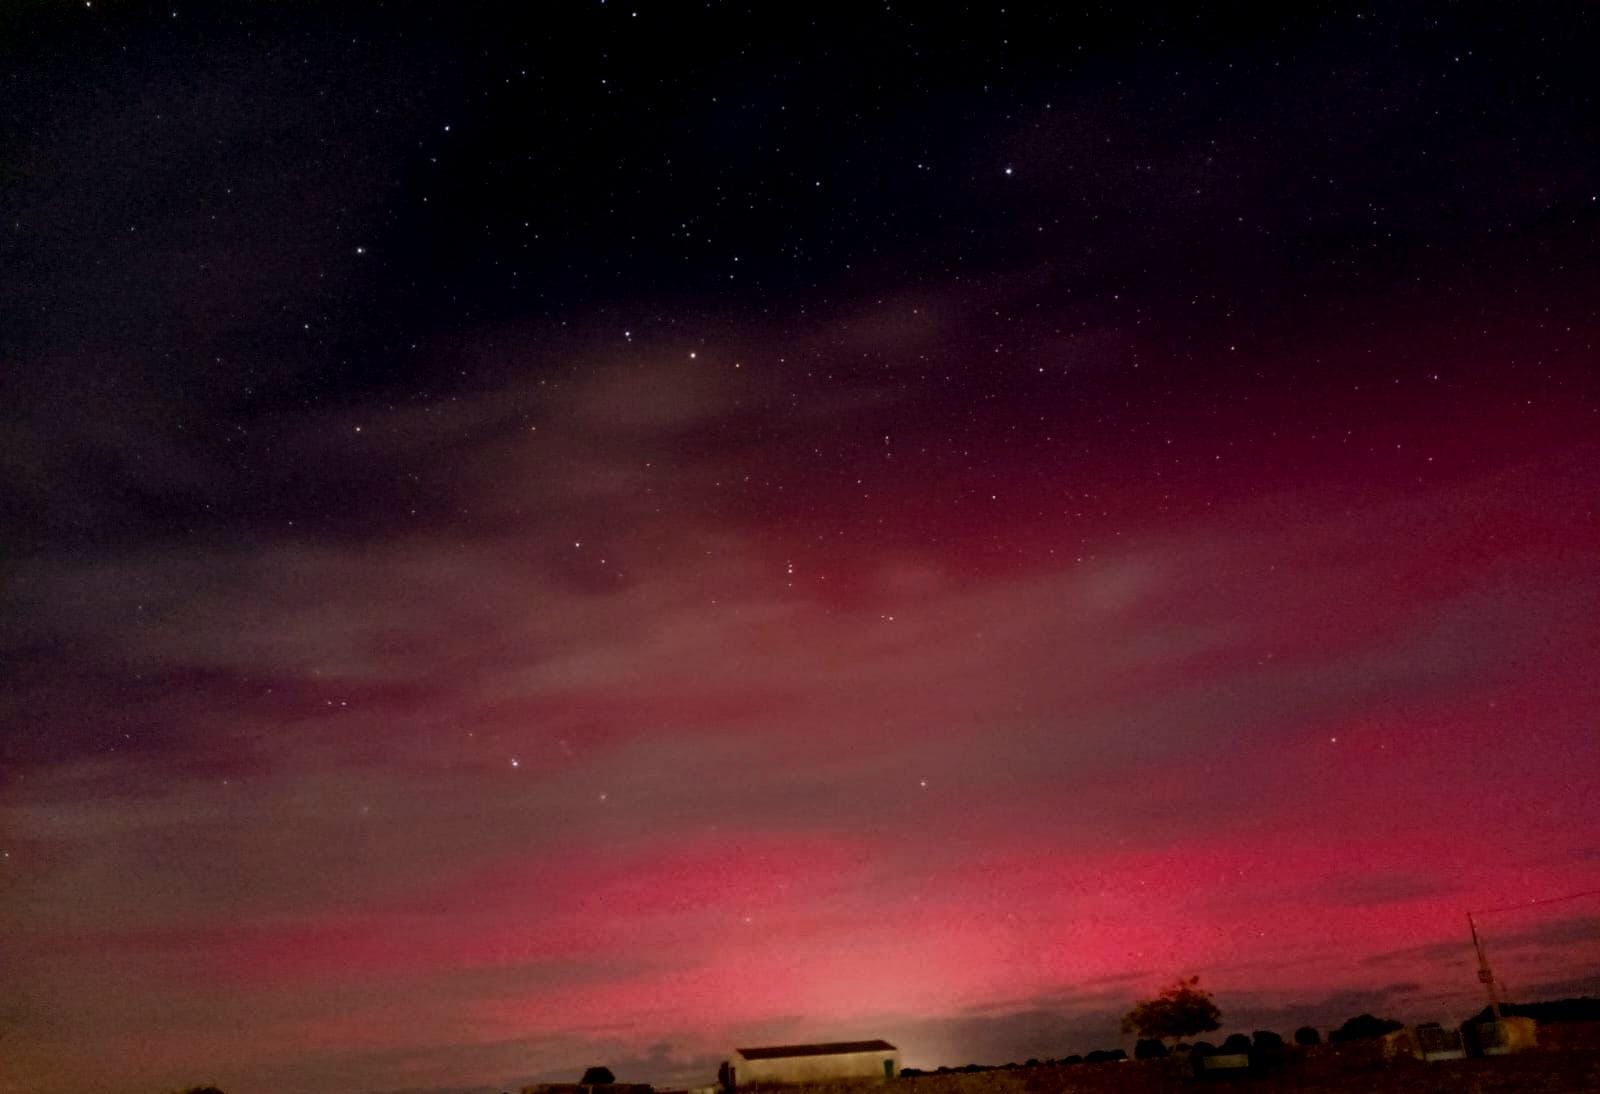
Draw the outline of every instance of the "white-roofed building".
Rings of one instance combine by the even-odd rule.
[[[895,1078],[900,1072],[899,1049],[884,1040],[867,1041],[738,1048],[724,1066],[723,1085],[728,1089],[756,1086],[846,1079],[885,1080]]]

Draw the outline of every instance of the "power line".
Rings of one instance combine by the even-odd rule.
[[[1532,900],[1516,904],[1474,910],[1468,914],[1482,915],[1517,910],[1529,907],[1558,903],[1589,897],[1600,896],[1600,889],[1594,889],[1555,897]]]
[[[1503,1019],[1497,981],[1492,972],[1485,947],[1476,927],[1474,915],[1491,914],[1565,902],[1587,897],[1600,896],[1600,888],[1547,898],[1537,899],[1515,904],[1467,912],[1466,916],[1478,966],[1478,979],[1484,985],[1493,1019],[1497,1024]]]

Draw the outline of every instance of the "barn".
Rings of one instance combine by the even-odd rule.
[[[728,1089],[773,1084],[781,1084],[843,1079],[882,1080],[894,1078],[900,1071],[899,1049],[884,1040],[742,1048],[735,1049],[733,1057],[724,1065],[723,1084]]]

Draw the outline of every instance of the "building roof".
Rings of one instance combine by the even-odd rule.
[[[736,1048],[736,1052],[748,1060],[815,1056],[884,1051],[897,1051],[895,1046],[883,1040],[792,1045],[749,1048]]]

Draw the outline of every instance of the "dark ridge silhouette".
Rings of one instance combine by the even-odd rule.
[[[1502,1016],[1510,1017],[1529,1017],[1542,1025],[1575,1022],[1600,1021],[1600,998],[1584,997],[1529,1003],[1505,1003],[1501,1005]],[[1480,1023],[1492,1020],[1491,1008],[1486,1007],[1467,1022]]]

